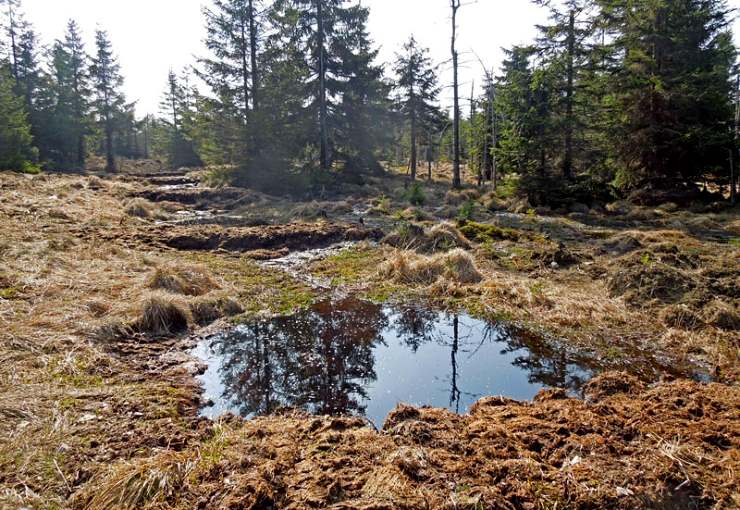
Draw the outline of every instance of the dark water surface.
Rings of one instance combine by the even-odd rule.
[[[389,308],[353,299],[321,302],[300,314],[246,324],[202,341],[193,353],[208,363],[208,370],[200,377],[207,398],[215,403],[202,411],[205,416],[216,417],[230,411],[245,417],[267,414],[283,406],[302,408],[317,414],[353,414],[366,416],[378,426],[398,403],[444,407],[457,412],[466,412],[471,404],[484,396],[501,395],[521,400],[530,399],[544,387],[561,387],[578,396],[582,386],[594,373],[588,358],[579,359],[563,350],[553,348],[544,340],[516,333],[504,326],[463,315],[452,315],[419,308]]]

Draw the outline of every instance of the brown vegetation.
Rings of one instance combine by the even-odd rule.
[[[150,289],[159,290],[164,290],[169,292],[191,296],[200,296],[220,287],[210,274],[206,268],[190,264],[173,264],[168,266],[158,267],[150,277],[147,285]]]
[[[479,283],[483,278],[476,265],[475,259],[467,252],[461,249],[455,249],[447,253],[442,253],[428,257],[422,255],[410,254],[406,252],[396,252],[380,268],[380,275],[405,284],[428,286],[436,282],[440,279],[463,284],[472,284]]]
[[[426,229],[424,225],[412,223],[404,223],[382,239],[383,243],[398,248],[417,251],[423,253],[434,253],[440,251],[448,251],[455,248],[470,249],[471,244],[461,233],[454,224],[447,222],[440,222]]]
[[[251,255],[269,258],[338,241],[379,238],[381,232],[362,226],[324,222],[236,228],[175,224],[175,212],[201,205],[159,202],[153,215],[129,215],[141,184],[124,176],[113,178],[0,174],[0,360],[0,507],[7,508],[409,508],[737,508],[738,396],[738,220],[735,212],[699,214],[622,205],[627,212],[583,213],[577,219],[531,214],[494,216],[478,207],[475,223],[433,225],[430,219],[456,215],[457,208],[420,207],[408,214],[423,222],[416,245],[393,243],[393,247],[369,243],[302,267],[306,281],[252,261]],[[320,292],[306,284],[319,275],[332,291],[357,292],[374,299],[433,300],[437,306],[464,307],[475,314],[509,319],[528,329],[544,330],[609,366],[645,363],[651,370],[648,380],[697,372],[719,382],[708,385],[682,380],[652,386],[623,375],[603,375],[589,385],[586,401],[569,399],[559,391],[544,392],[533,404],[498,398],[482,399],[469,415],[457,416],[441,410],[398,407],[378,433],[360,419],[312,417],[293,411],[248,422],[233,418],[215,422],[198,418],[199,390],[192,377],[200,366],[186,354],[189,332],[231,315],[284,313],[309,303]],[[352,203],[352,210],[384,209],[365,221],[388,230],[409,205],[396,198]],[[301,205],[260,197],[259,214],[280,219]],[[371,181],[369,194],[391,196],[401,181]],[[319,213],[351,215],[345,204],[321,203]],[[430,184],[430,204],[441,204],[446,193]],[[179,176],[168,176],[152,185],[180,185]],[[448,200],[461,204],[477,196],[453,193]],[[317,205],[304,208],[310,218]]]
[[[358,419],[322,418],[293,413],[246,422],[215,423],[207,439],[180,452],[166,451],[139,460],[117,463],[88,483],[75,499],[77,508],[102,509],[125,508],[339,508],[350,509],[535,508],[545,506],[552,508],[731,508],[738,503],[735,482],[740,434],[736,404],[740,392],[720,385],[705,386],[684,381],[649,389],[627,374],[606,374],[587,385],[587,402],[566,398],[561,391],[544,391],[530,405],[499,397],[484,398],[464,417],[439,409],[418,409],[402,405],[389,415],[380,434]]]

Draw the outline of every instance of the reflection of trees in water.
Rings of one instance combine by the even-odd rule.
[[[300,314],[241,327],[220,339],[214,348],[223,359],[221,373],[224,386],[224,397],[244,416],[269,413],[282,406],[301,407],[318,414],[360,414],[364,412],[362,401],[367,399],[366,387],[368,382],[375,380],[373,349],[376,344],[383,341],[380,333],[387,325],[387,320],[380,306],[356,300],[321,303]]]
[[[589,361],[586,357],[576,358],[563,347],[553,345],[542,338],[520,332],[511,331],[501,339],[508,344],[502,353],[516,353],[520,351],[520,355],[515,358],[513,364],[527,371],[529,383],[537,383],[550,387],[565,389],[575,394],[581,394],[581,389],[590,377]]]
[[[578,394],[590,375],[588,369],[588,358],[576,359],[563,348],[554,346],[541,338],[497,324],[476,320],[468,324],[457,315],[447,316],[451,326],[451,334],[443,335],[439,326],[442,319],[439,314],[421,309],[411,308],[400,310],[394,324],[401,340],[415,352],[424,344],[433,341],[450,348],[451,355],[450,386],[450,406],[459,412],[461,397],[465,395],[475,397],[480,395],[465,392],[458,386],[461,375],[459,365],[460,355],[466,355],[471,358],[477,355],[479,350],[487,343],[501,342],[506,344],[506,348],[501,351],[502,354],[516,353],[520,355],[513,360],[514,365],[528,372],[528,382],[535,384],[566,389]]]
[[[224,398],[244,416],[268,414],[283,406],[299,407],[318,414],[364,414],[368,385],[377,379],[374,367],[374,348],[383,341],[382,333],[389,328],[389,319],[379,305],[351,299],[334,302],[323,302],[302,313],[243,326],[220,338],[212,347],[222,359],[221,376],[224,387]],[[575,359],[563,349],[554,346],[540,338],[523,334],[498,324],[463,318],[457,315],[445,315],[418,307],[406,307],[392,312],[390,328],[401,343],[415,353],[424,345],[432,342],[450,349],[450,408],[460,411],[462,397],[479,397],[460,387],[460,360],[477,356],[484,345],[501,342],[507,344],[501,353],[518,355],[512,364],[528,372],[529,383],[564,388],[578,393],[589,374],[578,367],[585,366],[585,359]]]
[[[439,313],[419,307],[403,307],[396,310],[397,314],[394,318],[393,324],[394,332],[403,343],[416,353],[421,345],[435,340],[435,333],[438,327]]]

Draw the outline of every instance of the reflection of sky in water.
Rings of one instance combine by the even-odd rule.
[[[208,371],[200,377],[207,398],[216,404],[203,410],[205,416],[216,417],[229,411],[246,416],[265,413],[282,406],[302,407],[314,412],[363,414],[380,426],[388,413],[400,402],[448,408],[457,412],[466,412],[471,404],[484,396],[501,395],[521,400],[531,399],[541,388],[558,385],[576,394],[592,372],[586,367],[581,367],[566,353],[553,348],[541,339],[524,337],[507,332],[506,328],[462,315],[457,317],[413,308],[393,310],[354,300],[346,300],[339,303],[324,303],[304,313],[255,325],[245,325],[202,342],[193,353],[208,363]]]

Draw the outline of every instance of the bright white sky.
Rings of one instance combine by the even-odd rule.
[[[42,0],[22,0],[24,10],[46,44],[63,35],[67,20],[74,17],[81,26],[87,39],[89,52],[93,49],[93,33],[98,25],[109,32],[125,78],[125,91],[129,101],[138,100],[138,114],[156,113],[169,68],[179,69],[194,62],[194,55],[203,54],[204,29],[200,8],[209,0]],[[461,97],[469,97],[473,79],[480,83],[482,70],[478,57],[489,67],[499,68],[502,57],[501,48],[531,41],[535,34],[534,25],[546,21],[546,13],[528,0],[464,0],[459,15],[458,49],[461,54]],[[380,50],[380,62],[391,61],[403,42],[413,33],[421,44],[430,48],[432,58],[443,65],[443,83],[451,83],[449,38],[450,26],[449,0],[360,0],[371,9],[369,31]],[[451,104],[451,89],[445,88],[441,99],[447,104]],[[735,38],[740,44],[740,20],[735,25]],[[730,7],[740,8],[740,0],[729,0]]]

